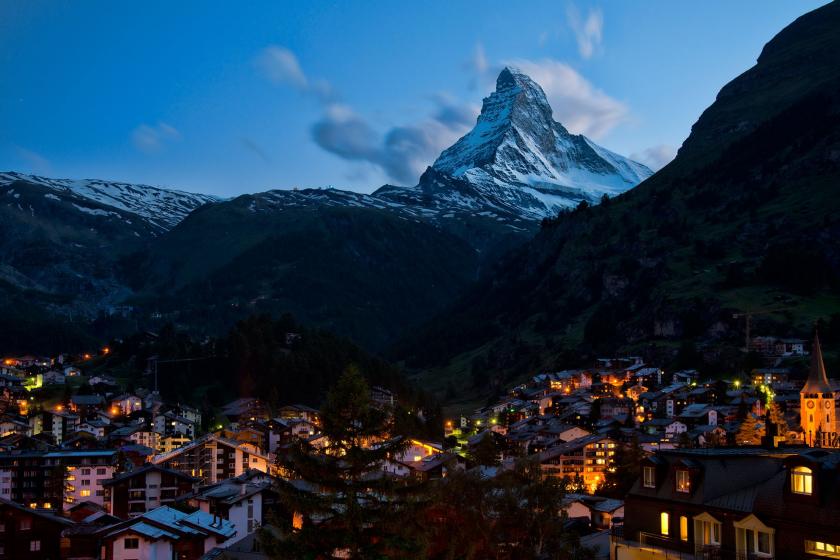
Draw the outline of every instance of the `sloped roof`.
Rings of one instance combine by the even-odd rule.
[[[826,373],[818,335],[815,335],[812,351],[811,362],[811,366],[808,379],[803,387],[801,392],[806,394],[823,393],[828,393],[832,391],[831,387],[828,381]]]

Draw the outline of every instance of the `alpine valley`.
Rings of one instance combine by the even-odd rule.
[[[505,253],[534,236],[542,220],[584,202],[595,204],[604,196],[617,196],[651,175],[650,169],[600,147],[584,136],[571,134],[552,118],[552,110],[541,87],[512,67],[499,74],[495,91],[486,98],[474,129],[443,153],[412,188],[387,185],[368,195],[333,189],[275,190],[226,200],[153,187],[101,181],[58,180],[15,173],[0,174],[0,310],[3,350],[21,351],[23,343],[67,347],[88,337],[170,321],[204,334],[226,330],[234,320],[256,313],[291,313],[302,322],[336,331],[374,349],[383,349],[410,328],[418,326],[448,306]]]
[[[472,130],[443,152],[412,187],[385,185],[368,195],[333,189],[275,190],[225,200],[149,187],[94,181],[63,181],[10,173],[0,175],[0,351],[46,350],[172,323],[198,334],[224,333],[236,319],[260,313],[292,313],[301,324],[327,328],[404,364],[428,388],[467,408],[529,373],[567,367],[611,352],[632,353],[672,367],[708,367],[725,372],[744,359],[745,316],[752,318],[753,333],[801,334],[823,320],[821,335],[830,344],[840,344],[840,52],[840,3],[833,2],[797,19],[766,44],[755,66],[728,83],[697,121],[674,161],[656,173],[569,131],[555,119],[542,88],[514,67],[503,69]]]

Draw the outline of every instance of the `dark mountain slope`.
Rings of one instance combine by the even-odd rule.
[[[0,351],[17,352],[49,352],[89,346],[97,328],[97,318],[107,314],[129,294],[117,271],[117,262],[127,254],[140,248],[190,211],[213,198],[159,188],[91,180],[59,180],[14,173],[0,173]]]
[[[301,207],[274,207],[263,199],[264,195],[250,195],[201,208],[156,242],[136,260],[135,283],[143,296],[135,302],[143,307],[156,308],[181,323],[197,325],[207,332],[219,331],[236,318],[256,312],[292,313],[302,322],[329,328],[376,348],[386,343],[397,331],[426,320],[457,296],[458,292],[474,280],[478,266],[478,252],[457,237],[427,223],[375,208],[307,204]]]
[[[546,222],[537,237],[499,267],[496,273],[422,334],[400,346],[396,352],[415,366],[434,368],[427,376],[442,385],[455,378],[466,393],[488,385],[487,377],[498,382],[563,361],[564,350],[629,351],[650,350],[650,345],[675,349],[682,341],[705,342],[722,355],[742,344],[743,324],[732,318],[733,311],[785,308],[756,319],[753,332],[803,333],[814,320],[840,311],[840,70],[840,4],[832,3],[796,20],[766,46],[755,67],[732,81],[698,120],[675,161],[635,189],[600,206],[576,210]]]

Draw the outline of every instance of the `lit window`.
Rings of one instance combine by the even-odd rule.
[[[676,490],[679,492],[688,493],[690,490],[690,483],[689,472],[686,470],[676,470]]]
[[[834,558],[840,558],[840,545],[831,544],[819,541],[811,541],[805,540],[805,547],[806,551],[817,555]]]
[[[680,540],[687,542],[689,537],[688,536],[688,518],[685,516],[680,516]]]
[[[660,515],[660,533],[664,536],[669,536],[669,521],[670,517],[668,512],[662,512]]]
[[[655,488],[655,471],[654,467],[650,466],[643,466],[643,486],[646,488]]]
[[[82,489],[84,490],[80,490],[80,496],[83,497],[88,497],[91,495],[91,491],[88,489]]]
[[[813,477],[811,469],[803,466],[799,466],[792,469],[791,476],[791,488],[794,493],[808,495],[812,495],[812,483]]]
[[[36,552],[41,550],[41,541],[39,540],[34,540],[30,541],[30,551],[32,552]]]
[[[695,527],[695,541],[702,545],[720,545],[720,540],[721,524],[716,522],[703,520],[704,521],[698,521]]]

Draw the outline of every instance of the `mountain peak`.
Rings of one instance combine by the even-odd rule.
[[[505,66],[501,71],[496,82],[496,91],[512,86],[527,87],[539,87],[529,76],[516,67],[512,66]]]
[[[551,106],[543,89],[525,73],[513,66],[505,66],[498,76],[495,90],[483,100],[482,110],[473,129],[440,155],[432,167],[441,174],[464,180],[483,191],[485,198],[493,200],[506,199],[514,201],[516,206],[521,206],[523,198],[528,200],[525,215],[536,218],[555,214],[560,208],[574,206],[583,200],[595,202],[605,194],[614,196],[634,186],[652,174],[647,168],[599,146],[584,136],[571,134],[559,123],[554,120]]]

